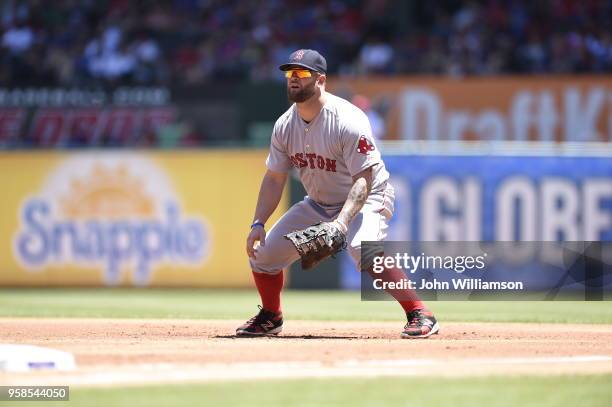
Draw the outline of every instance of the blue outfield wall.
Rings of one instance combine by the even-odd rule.
[[[384,158],[396,191],[395,214],[390,223],[387,240],[404,241],[437,241],[444,240],[467,241],[612,241],[612,157],[506,156],[463,155],[459,156],[425,155],[389,155]],[[348,256],[342,255],[340,285],[344,288],[359,288],[360,276]]]

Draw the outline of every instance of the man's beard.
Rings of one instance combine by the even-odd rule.
[[[287,87],[287,96],[289,101],[293,102],[300,103],[304,102],[310,98],[315,94],[315,87],[313,82],[312,86],[302,87],[298,92],[292,92],[291,88]]]

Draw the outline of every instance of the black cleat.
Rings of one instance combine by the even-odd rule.
[[[415,310],[407,314],[408,321],[401,335],[402,338],[426,338],[439,332],[439,324],[431,311],[425,310]]]
[[[250,319],[236,330],[236,336],[259,336],[276,335],[282,331],[283,320],[282,313],[276,313],[266,310],[259,305],[260,310],[258,314]]]

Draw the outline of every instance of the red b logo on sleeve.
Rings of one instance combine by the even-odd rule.
[[[358,144],[357,151],[362,154],[367,155],[370,153],[368,152],[375,150],[375,146],[369,142],[365,136],[360,136]]]

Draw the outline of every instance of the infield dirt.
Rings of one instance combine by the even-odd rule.
[[[197,320],[69,319],[25,319],[0,318],[0,343],[39,345],[72,352],[76,357],[78,368],[72,372],[0,373],[0,381],[9,384],[127,385],[144,383],[189,382],[241,379],[341,376],[408,375],[431,375],[454,376],[503,374],[579,374],[612,372],[612,325],[487,323],[449,323],[441,325],[441,333],[424,340],[407,340],[399,338],[402,323],[380,322],[287,321],[282,334],[278,337],[254,338],[234,338],[233,331],[243,321]]]

